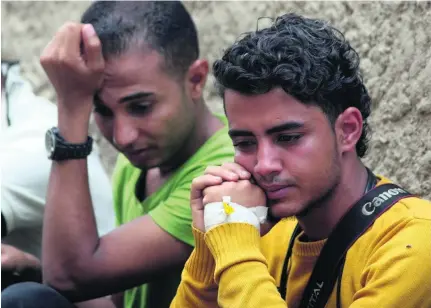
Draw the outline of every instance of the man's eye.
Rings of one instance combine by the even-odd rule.
[[[250,150],[257,144],[255,143],[257,142],[249,140],[251,141],[234,141],[233,144],[235,148],[241,151],[245,151]]]
[[[133,103],[129,105],[129,109],[128,107],[130,113],[138,115],[142,115],[147,113],[149,112],[151,108],[151,104],[149,103]]]
[[[112,117],[113,115],[112,111],[108,108],[102,105],[95,105],[94,108],[94,112],[99,114],[100,115],[104,117]]]
[[[298,135],[298,134],[296,135],[282,135],[278,136],[277,141],[277,142],[282,143],[291,143],[296,141],[302,137],[302,135]]]

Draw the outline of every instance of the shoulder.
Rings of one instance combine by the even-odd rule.
[[[410,197],[399,200],[394,204],[379,217],[375,221],[371,227],[361,237],[358,242],[363,244],[364,251],[368,251],[370,256],[377,252],[390,254],[395,253],[403,253],[406,247],[415,246],[414,252],[418,255],[428,255],[431,250],[431,202],[427,200],[417,197]],[[386,183],[390,183],[388,179],[383,178],[381,182]]]
[[[430,222],[431,220],[431,202],[417,196],[412,197],[403,198],[398,201],[389,209],[379,217],[376,221],[378,226],[388,226],[399,223],[410,221],[414,222],[416,220],[424,220]],[[388,179],[379,175],[380,179],[378,185],[393,183]]]

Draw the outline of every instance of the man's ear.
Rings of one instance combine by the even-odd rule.
[[[203,93],[207,78],[209,70],[208,60],[197,59],[199,60],[194,61],[189,68],[187,73],[185,82],[190,94],[192,99],[196,100],[200,99],[203,95]]]
[[[353,107],[349,107],[342,113],[338,117],[335,123],[335,130],[337,138],[338,147],[341,153],[350,152],[356,151],[356,146],[361,136],[363,128],[363,119],[361,113],[357,108]]]

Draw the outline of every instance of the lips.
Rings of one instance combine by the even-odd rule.
[[[266,194],[268,199],[273,200],[277,200],[284,199],[289,194],[293,187],[294,186],[288,185],[281,186],[279,185],[275,185],[271,186],[261,186],[264,190]]]
[[[128,157],[134,159],[132,158],[137,158],[142,156],[146,154],[146,151],[147,153],[149,149],[147,148],[143,149],[142,149],[131,151],[123,152],[124,155]]]
[[[140,150],[126,151],[123,153],[126,155],[136,155],[146,150],[147,149],[138,149]]]

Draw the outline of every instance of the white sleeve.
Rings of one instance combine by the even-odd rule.
[[[1,210],[7,224],[8,232],[16,229],[42,226],[46,195],[51,166],[52,162],[47,157],[45,146],[45,136],[46,130],[57,124],[57,111],[55,105],[44,98],[34,95],[31,85],[19,76],[19,70],[17,66],[8,76],[8,87],[10,91],[10,107],[9,114],[13,125],[1,132],[0,156],[1,174]],[[115,221],[112,191],[110,181],[101,163],[98,153],[96,144],[94,144],[94,150],[88,158],[90,193],[92,198],[99,234],[103,235],[115,228]]]
[[[29,131],[25,130],[18,131],[9,130],[2,133],[2,143],[0,147],[1,181],[1,211],[6,221],[8,233],[16,229],[25,228],[42,227],[43,218],[47,189],[51,166],[51,162],[47,157],[44,145],[44,131],[38,130]],[[101,236],[111,231],[115,226],[115,215],[113,205],[112,191],[110,181],[100,161],[97,150],[88,157],[88,163],[90,190],[99,234]]]
[[[88,162],[89,182],[90,190],[99,236],[102,236],[113,230],[116,226],[115,221],[115,214],[114,210],[112,186],[109,178],[103,166],[96,150],[88,157]]]
[[[21,228],[26,228],[39,227],[42,225],[46,193],[51,164],[46,155],[44,147],[44,135],[35,131],[31,132],[25,131],[11,131],[2,132],[2,143],[0,147],[1,183],[1,211],[6,221],[7,228],[8,232]]]

